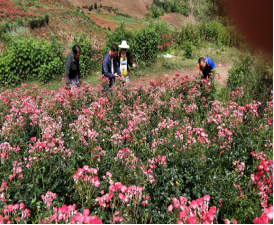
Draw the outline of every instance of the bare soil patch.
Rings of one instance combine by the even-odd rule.
[[[177,17],[175,13],[167,13],[169,14],[165,14],[165,15],[160,17],[161,19],[162,20],[167,22],[179,28],[181,28],[181,25],[177,19]]]

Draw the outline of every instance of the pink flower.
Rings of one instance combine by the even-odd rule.
[[[25,205],[24,203],[20,203],[20,209],[24,209]]]
[[[7,182],[3,181],[2,184],[2,189],[3,187],[6,191],[7,187]]]
[[[170,212],[174,209],[173,208],[172,204],[168,206],[168,212]]]
[[[187,216],[185,211],[181,211],[179,214],[179,219],[183,219],[181,218],[185,219],[186,217]]]
[[[147,201],[143,201],[142,204],[144,206],[148,205],[148,201],[146,200]]]
[[[168,47],[171,45],[168,43],[165,45]]]
[[[196,217],[194,216],[189,216],[187,220],[187,223],[192,224],[196,224],[197,222]]]
[[[195,200],[192,200],[191,204],[190,202],[190,208],[197,209],[198,207],[198,205],[196,201]]]
[[[214,215],[216,212],[216,207],[212,206],[214,207],[210,207],[209,212],[210,213]]]
[[[233,223],[233,224],[237,224],[237,222],[234,218]]]
[[[119,193],[119,198],[122,200],[124,200],[125,196],[121,193]]]
[[[172,199],[174,207],[177,208],[179,207],[179,200],[175,198]]]
[[[100,187],[100,182],[99,181],[95,181],[95,187]]]
[[[83,215],[88,216],[90,212],[90,210],[88,209],[83,209]]]

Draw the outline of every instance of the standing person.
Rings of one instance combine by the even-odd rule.
[[[202,79],[206,79],[208,76],[208,78],[210,77],[210,73],[214,73],[216,68],[214,63],[212,59],[208,57],[200,57],[198,61],[198,66],[199,74],[203,75],[201,77]]]
[[[108,78],[109,78],[109,87],[113,87],[114,86],[115,78],[117,78],[121,77],[121,72],[119,67],[117,63],[117,59],[118,47],[116,44],[112,44],[111,48],[106,54],[103,59],[102,68],[102,74]]]
[[[67,81],[67,85],[71,88],[73,86],[81,87],[79,86],[82,84],[81,77],[79,61],[81,53],[81,49],[79,45],[74,45],[72,49],[72,52],[67,56],[65,66],[65,76]]]
[[[129,83],[129,72],[130,74],[129,66],[132,66],[134,68],[136,67],[135,62],[134,64],[128,51],[126,50],[131,46],[128,46],[126,41],[123,40],[121,44],[119,46],[121,50],[118,54],[118,66],[120,67],[122,78],[126,81],[124,82]]]

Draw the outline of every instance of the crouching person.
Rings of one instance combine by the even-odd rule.
[[[81,53],[81,50],[79,45],[74,45],[72,49],[72,52],[68,55],[66,59],[65,70],[65,75],[67,82],[68,87],[70,88],[73,86],[81,87],[79,86],[82,84],[81,77],[79,61]]]

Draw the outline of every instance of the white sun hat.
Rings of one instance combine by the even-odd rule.
[[[126,41],[124,40],[123,40],[121,45],[118,46],[122,49],[127,49],[131,46],[128,46]]]

